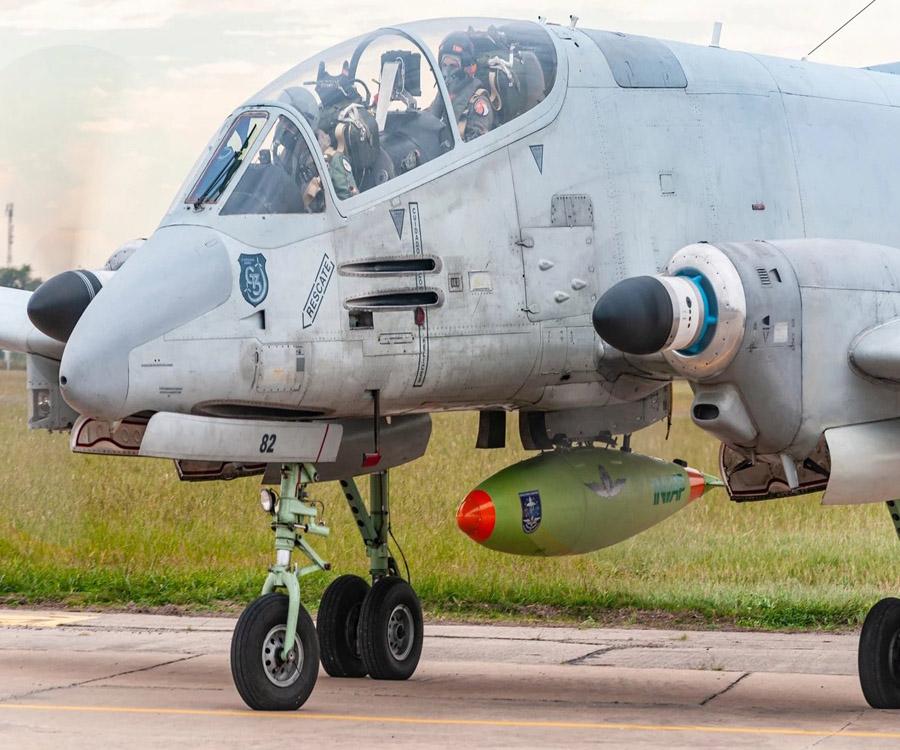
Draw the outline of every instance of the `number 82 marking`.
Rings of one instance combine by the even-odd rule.
[[[275,434],[263,434],[259,449],[259,453],[274,453],[274,447],[276,443],[277,435]]]

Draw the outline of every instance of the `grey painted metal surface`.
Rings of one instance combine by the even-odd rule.
[[[850,363],[860,374],[877,379],[900,383],[900,324],[899,320],[892,320],[860,333],[851,346],[849,352]]]
[[[688,84],[678,60],[662,42],[652,38],[614,33],[585,30],[585,32],[600,48],[608,62],[618,85],[625,88],[684,88]]]
[[[26,308],[31,292],[9,288],[0,288],[0,319],[3,323],[0,333],[0,346],[9,350],[35,353],[56,360],[61,357],[64,345],[37,330],[27,317]]]
[[[148,456],[208,461],[269,461],[274,463],[332,461],[337,457],[343,429],[339,424],[226,419],[160,412],[150,419],[140,447],[141,455]]]
[[[856,504],[864,502],[884,502],[897,499],[900,482],[900,462],[896,461],[900,449],[900,419],[882,421],[832,428],[824,431],[830,454],[832,474],[823,499],[825,505]]]

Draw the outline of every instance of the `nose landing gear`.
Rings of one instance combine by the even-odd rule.
[[[270,593],[257,598],[243,613],[235,629],[231,647],[231,662],[233,679],[241,697],[250,708],[269,711],[294,710],[300,707],[311,694],[317,678],[319,653],[315,628],[309,614],[301,606],[290,650],[284,648],[287,639],[288,595]]]
[[[315,628],[309,615],[300,602],[299,577],[320,570],[331,569],[302,536],[306,533],[327,536],[329,529],[316,521],[317,509],[306,503],[305,485],[315,479],[315,468],[295,464],[285,466],[282,473],[281,494],[277,499],[271,494],[260,495],[266,510],[272,514],[276,541],[276,564],[271,566],[261,596],[248,606],[236,625],[231,644],[231,669],[237,690],[248,706],[257,710],[294,710],[303,704],[312,692],[318,673],[319,649]],[[298,547],[312,563],[301,569],[295,564],[291,567],[291,554]],[[287,594],[275,593],[277,589],[287,590]]]
[[[387,471],[370,476],[370,508],[366,507],[352,478],[340,483],[366,547],[373,585],[354,575],[340,576],[329,585],[322,598],[315,626],[300,602],[299,577],[319,570],[329,570],[331,566],[319,557],[305,539],[304,534],[328,535],[328,529],[317,520],[317,509],[307,502],[306,486],[317,477],[313,466],[293,464],[283,466],[280,498],[262,494],[263,506],[273,514],[277,555],[263,589],[263,595],[250,604],[241,616],[234,631],[231,650],[232,674],[239,693],[249,707],[259,710],[295,710],[309,698],[316,681],[319,661],[331,677],[371,677],[375,679],[399,680],[411,678],[419,662],[423,640],[422,608],[412,586],[401,578],[387,544],[390,532]],[[291,563],[291,553],[298,547],[312,563],[301,569]]]

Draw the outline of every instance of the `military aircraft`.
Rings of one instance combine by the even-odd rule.
[[[899,532],[900,404],[900,186],[891,168],[900,161],[900,65],[854,69],[756,55],[542,22],[455,18],[377,30],[309,58],[238,107],[209,142],[152,237],[120,247],[102,270],[63,272],[30,294],[6,289],[0,297],[0,346],[27,352],[31,428],[68,429],[75,452],[173,458],[185,481],[263,474],[260,500],[274,531],[276,555],[261,595],[240,616],[231,647],[232,672],[240,696],[254,709],[295,709],[311,695],[320,661],[331,676],[406,679],[414,673],[422,647],[422,608],[389,552],[389,469],[422,456],[429,440],[431,411],[478,410],[480,448],[502,445],[506,414],[516,412],[523,445],[541,454],[489,478],[462,500],[457,522],[475,541],[512,554],[573,554],[612,544],[667,517],[718,481],[691,468],[629,453],[629,435],[669,416],[672,379],[686,379],[694,390],[691,419],[722,443],[720,471],[732,500],[761,500],[824,490],[824,503],[886,502]],[[369,558],[372,582],[340,575],[324,593],[315,627],[300,600],[298,576],[329,568],[311,541],[328,532],[307,492],[312,482],[339,479]],[[875,604],[862,629],[858,659],[863,690],[871,706],[900,709],[900,599]],[[370,476],[368,505],[354,481]]]

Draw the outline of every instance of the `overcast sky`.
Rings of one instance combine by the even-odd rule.
[[[200,151],[229,112],[286,69],[330,45],[382,25],[425,18],[469,15],[532,19],[544,14],[552,21],[567,24],[569,13],[579,14],[581,27],[621,31],[708,45],[714,21],[723,21],[722,47],[795,58],[802,57],[864,5],[866,0],[679,0],[585,0],[567,5],[526,1],[485,3],[481,0],[376,3],[353,0],[314,3],[285,0],[52,0],[0,0],[0,207],[15,201],[14,265],[28,262],[43,277],[74,267],[97,268],[120,243],[152,232]],[[821,62],[857,66],[900,59],[896,33],[900,25],[900,0],[880,0],[810,59]],[[0,264],[5,264],[6,238],[4,214]]]

